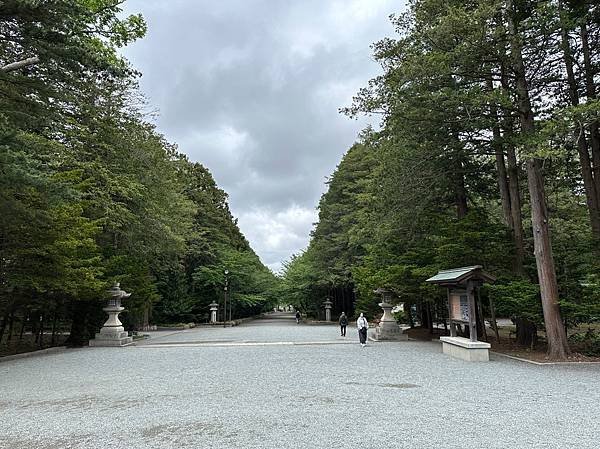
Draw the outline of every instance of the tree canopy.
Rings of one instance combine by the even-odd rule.
[[[207,321],[209,303],[223,295],[223,269],[230,270],[234,317],[253,315],[269,305],[277,279],[256,257],[227,207],[227,194],[217,186],[209,171],[200,163],[189,161],[173,144],[166,141],[144,114],[145,101],[138,90],[136,70],[119,55],[118,48],[144,36],[147,27],[140,14],[123,17],[120,0],[52,0],[40,2],[9,0],[0,4],[0,161],[2,172],[0,182],[0,340],[9,326],[9,339],[14,323],[42,323],[35,331],[52,328],[53,339],[59,326],[70,326],[72,344],[81,344],[96,332],[103,319],[101,309],[106,289],[115,281],[132,294],[126,305],[125,323],[129,329],[142,328],[152,322]]]
[[[339,310],[340,291],[356,297],[356,311],[378,313],[373,290],[380,286],[394,290],[398,300],[418,310],[418,319],[429,327],[434,319],[445,320],[444,295],[422,282],[438,270],[481,263],[500,278],[499,286],[489,288],[503,312],[534,322],[545,329],[550,358],[565,358],[570,352],[564,329],[573,323],[598,320],[597,284],[598,268],[600,241],[597,194],[600,190],[600,136],[597,131],[600,109],[596,94],[598,79],[598,7],[592,2],[543,1],[535,2],[510,1],[414,0],[404,14],[391,16],[398,36],[381,40],[372,47],[383,72],[357,93],[352,105],[341,111],[352,117],[363,114],[381,117],[379,130],[366,130],[335,171],[319,204],[319,219],[307,250],[287,263],[284,284],[299,304],[310,304],[317,309],[325,296],[332,296]]]

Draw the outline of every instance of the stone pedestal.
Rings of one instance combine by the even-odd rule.
[[[443,353],[455,358],[467,361],[481,362],[482,361],[489,361],[489,350],[491,346],[489,343],[478,341],[472,341],[463,337],[457,337],[441,336],[440,340],[442,344]]]
[[[332,304],[333,304],[330,300],[326,300],[323,304],[325,308],[325,321],[331,321],[331,312]]]
[[[380,340],[403,341],[408,340],[408,336],[404,331],[409,328],[399,326],[396,321],[391,312],[393,305],[386,302],[383,302],[378,305],[383,309],[384,313],[378,325],[375,329],[373,336],[374,340]]]
[[[217,318],[218,304],[214,302],[209,305],[211,314],[210,317],[210,323],[214,324],[217,322]]]
[[[121,290],[117,282],[109,291],[111,298],[103,309],[109,316],[103,327],[101,328],[100,332],[96,334],[94,339],[89,341],[89,346],[100,347],[98,346],[111,347],[117,347],[129,345],[133,342],[133,338],[128,336],[121,323],[118,316],[124,309],[121,305],[121,299],[131,295]]]

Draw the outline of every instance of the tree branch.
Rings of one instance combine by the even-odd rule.
[[[4,72],[8,72],[13,71],[29,66],[34,65],[40,62],[39,57],[33,57],[14,62],[0,67],[0,71]]]

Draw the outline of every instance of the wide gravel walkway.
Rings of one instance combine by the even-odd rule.
[[[136,449],[157,448],[465,448],[597,448],[600,431],[600,365],[537,366],[494,356],[489,363],[468,363],[443,356],[439,343],[416,342],[372,343],[361,349],[354,328],[349,328],[346,339],[339,337],[337,326],[296,325],[291,317],[280,317],[231,328],[200,328],[177,332],[159,332],[139,346],[123,348],[88,348],[51,355],[0,362],[0,449],[113,448]]]

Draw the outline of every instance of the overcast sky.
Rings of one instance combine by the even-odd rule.
[[[159,130],[193,161],[199,161],[211,171],[220,187],[228,193],[231,209],[247,239],[266,265],[277,272],[283,261],[307,246],[312,225],[317,219],[316,205],[326,187],[325,182],[362,128],[375,119],[351,120],[337,112],[339,108],[350,104],[352,96],[381,70],[372,58],[370,44],[394,32],[387,16],[402,11],[404,0],[127,0],[125,12],[142,12],[148,24],[148,35],[122,52],[142,74],[141,88],[159,115],[156,120]]]

